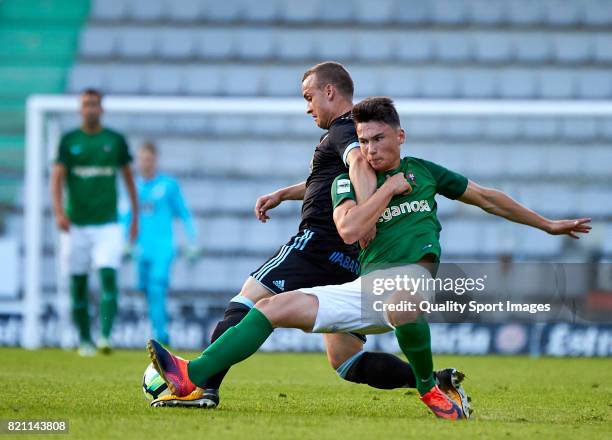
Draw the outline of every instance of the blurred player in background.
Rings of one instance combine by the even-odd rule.
[[[51,185],[53,207],[58,227],[62,232],[60,239],[62,260],[70,275],[70,288],[72,303],[72,317],[78,329],[80,338],[79,354],[87,357],[96,353],[91,335],[88,299],[88,274],[92,260],[95,268],[99,271],[101,290],[100,316],[101,334],[97,342],[98,349],[104,353],[110,353],[111,347],[110,342],[112,327],[117,311],[117,270],[120,264],[123,245],[122,228],[118,222],[117,203],[117,170],[123,176],[129,196],[134,217],[130,224],[129,233],[131,241],[136,237],[138,228],[137,217],[138,209],[134,182],[130,164],[132,159],[124,136],[101,125],[102,107],[102,94],[94,89],[87,89],[81,93],[80,102],[81,127],[65,133],[61,138],[52,172]],[[67,190],[67,201],[65,210],[62,195],[64,185]]]
[[[173,219],[178,217],[182,220],[189,243],[186,249],[186,256],[192,261],[197,255],[196,241],[197,237],[192,217],[183,197],[178,182],[173,177],[157,172],[158,154],[156,146],[148,141],[138,151],[138,161],[139,175],[136,180],[138,199],[140,209],[139,232],[136,243],[135,255],[137,262],[139,289],[145,293],[149,309],[149,316],[155,337],[165,344],[170,342],[167,326],[166,300],[171,266],[175,253],[173,234]],[[126,226],[131,222],[131,212],[126,217]]]

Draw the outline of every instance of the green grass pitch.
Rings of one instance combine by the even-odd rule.
[[[57,350],[27,351],[2,347],[0,351],[0,419],[69,419],[70,433],[66,438],[100,439],[107,438],[192,439],[321,439],[464,438],[573,438],[612,438],[612,363],[610,359],[532,359],[524,357],[483,357],[435,356],[436,367],[454,366],[467,372],[466,388],[473,398],[474,416],[469,422],[455,423],[436,420],[420,402],[414,390],[383,391],[341,381],[329,367],[323,354],[257,354],[231,371],[222,390],[222,405],[216,410],[172,408],[149,408],[141,390],[141,376],[148,362],[145,351],[118,351],[109,357],[80,358],[73,352]],[[31,436],[20,435],[13,438],[27,438]]]

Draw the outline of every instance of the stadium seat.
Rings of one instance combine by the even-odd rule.
[[[364,62],[369,62],[390,61],[394,60],[397,50],[395,43],[394,33],[386,31],[362,31],[355,34],[354,48],[354,52],[357,59]]]
[[[498,33],[480,33],[472,35],[475,43],[474,54],[476,60],[485,63],[504,63],[509,61],[512,56],[510,35]]]
[[[301,95],[301,83],[302,75],[305,69],[300,67],[268,66],[266,70],[262,93],[268,96],[280,96],[293,97]]]
[[[379,0],[374,4],[368,0],[357,0],[355,5],[356,9],[355,19],[358,22],[366,24],[385,24],[393,21],[396,10],[396,0]],[[406,7],[410,7],[412,5],[406,5]],[[400,1],[399,3],[400,7],[402,6]]]
[[[525,118],[522,125],[523,127],[523,134],[527,139],[534,140],[541,140],[556,139],[559,131],[559,121],[555,118],[543,118],[539,117],[537,118]]]
[[[514,51],[513,51],[517,61],[525,63],[535,63],[539,64],[548,62],[551,58],[551,49],[550,38],[548,34],[543,32],[518,32],[512,37],[514,44]]]
[[[467,33],[439,32],[433,35],[436,58],[440,63],[451,62],[465,62],[470,60],[473,56],[472,39]]]
[[[381,91],[385,95],[393,97],[414,97],[419,95],[420,83],[419,72],[413,68],[398,67],[396,68],[388,68],[382,71]],[[366,95],[360,94],[362,96]]]
[[[584,188],[577,200],[579,204],[578,209],[586,216],[610,216],[612,213],[612,193],[609,185],[597,187],[595,186]]]
[[[263,71],[261,67],[257,66],[241,66],[238,68],[232,65],[229,65],[224,68],[222,75],[224,80],[223,85],[223,90],[227,95],[238,96],[252,96],[260,94],[262,89],[262,81]]]
[[[91,87],[103,90],[106,88],[104,77],[105,69],[99,66],[89,65],[75,65],[70,71],[67,89],[72,92],[79,92],[87,88]]]
[[[540,23],[543,19],[543,8],[541,2],[534,2],[531,0],[508,0],[507,10],[509,22],[515,25],[522,26],[527,26]]]
[[[354,7],[355,3],[354,0],[335,0],[333,4],[335,6],[326,9],[324,13],[321,13],[317,19],[324,23],[338,23],[349,22],[354,19],[355,14]]]
[[[431,37],[423,32],[401,32],[397,37],[396,55],[399,61],[412,62],[423,62],[433,59],[433,42]]]
[[[539,97],[546,99],[570,99],[575,97],[577,85],[576,82],[576,73],[571,70],[557,70],[539,71]]]
[[[230,58],[234,55],[234,33],[230,29],[222,28],[206,28],[196,33],[195,37],[196,41],[195,46],[195,53],[204,60],[212,59],[216,60]]]
[[[422,96],[432,98],[452,98],[457,96],[458,92],[458,82],[456,77],[451,70],[434,69],[430,69],[423,72],[422,76],[421,89]]]
[[[160,56],[171,62],[175,60],[187,59],[193,56],[195,43],[192,31],[175,28],[167,28],[160,31],[157,38],[158,44],[158,52]]]
[[[290,22],[311,22],[316,20],[317,16],[322,14],[320,2],[318,0],[314,0],[305,2],[301,0],[287,0],[281,3],[282,7],[280,11],[280,18]]]
[[[280,58],[286,60],[299,60],[312,59],[314,55],[314,42],[312,33],[305,30],[292,30],[283,32],[277,37],[278,53]]]
[[[242,59],[264,61],[272,58],[275,54],[275,38],[274,31],[262,28],[247,28],[249,29],[240,30],[236,36],[236,54]]]
[[[183,70],[179,67],[174,67],[170,65],[158,65],[154,66],[147,66],[144,72],[144,88],[146,93],[153,95],[159,94],[162,95],[176,95],[181,94],[183,90],[182,88],[184,83],[183,76]]]
[[[208,21],[224,23],[236,21],[240,18],[242,3],[241,1],[228,1],[206,0],[202,6],[202,17]]]
[[[351,75],[353,79],[355,88],[355,97],[361,97],[381,95],[380,73],[375,69],[364,67],[351,68]]]
[[[431,3],[426,1],[419,1],[408,4],[399,4],[397,12],[396,20],[403,24],[416,25],[422,25],[431,23],[433,20],[433,12]]]
[[[506,2],[502,0],[471,0],[467,2],[469,9],[468,15],[469,17],[469,21],[475,24],[488,26],[492,25],[496,25],[505,21],[506,13]]]
[[[578,80],[578,96],[583,99],[608,99],[612,97],[612,76],[609,71],[601,70],[596,71],[584,71],[579,73]]]
[[[482,121],[476,118],[470,117],[450,117],[445,119],[442,129],[446,137],[460,141],[468,139],[477,139],[481,134],[481,129]]]
[[[460,84],[461,89],[460,94],[462,97],[475,99],[492,98],[496,97],[498,93],[499,80],[497,76],[497,71],[489,69],[486,70],[482,69],[465,69],[460,72],[461,77]]]
[[[567,118],[561,124],[561,128],[560,132],[563,138],[569,141],[587,141],[596,138],[597,128],[596,120],[591,118]]]
[[[107,88],[107,92],[119,94],[137,94],[142,92],[143,90],[142,78],[143,72],[138,66],[132,65],[115,65],[117,66],[108,67],[105,85]]]
[[[337,60],[341,62],[345,62],[353,57],[354,43],[352,36],[343,31],[333,30],[320,30],[315,34],[313,39],[315,48],[315,55],[317,60]],[[380,50],[384,53],[385,49],[383,48]],[[372,55],[374,58],[376,55]]]
[[[580,23],[583,5],[581,2],[560,0],[544,0],[543,3],[544,15],[544,19],[546,23],[552,26],[574,26]]]
[[[593,39],[594,47],[593,46],[594,57],[597,62],[607,63],[612,62],[612,36],[608,34],[596,34]]]
[[[128,62],[136,59],[147,59],[152,58],[157,48],[156,39],[157,41],[157,34],[155,30],[144,28],[124,28],[118,33],[119,37],[116,44],[116,52]]]
[[[103,28],[90,27],[90,28],[84,30],[80,36],[79,51],[80,55],[87,58],[99,58],[110,57],[113,55],[114,45],[114,34]]]
[[[181,22],[191,22],[200,19],[202,12],[202,0],[182,0],[180,1],[170,1],[166,3],[167,11],[167,18],[174,21]]]
[[[563,242],[563,238],[549,235],[537,229],[526,227],[522,227],[520,231],[517,244],[516,253],[532,257],[538,257],[542,258],[554,256],[554,255],[559,253]]]
[[[122,0],[94,0],[92,10],[92,15],[94,19],[100,20],[111,21],[120,20],[125,17],[126,11],[126,2]]]
[[[267,0],[265,1],[245,1],[243,5],[243,18],[248,21],[256,23],[261,22],[271,22],[278,18],[280,2],[273,0]]]
[[[587,35],[557,34],[553,39],[553,50],[554,56],[557,62],[562,63],[580,64],[589,62],[591,58],[591,38]]]
[[[435,23],[446,25],[454,25],[466,23],[467,19],[466,9],[464,3],[451,0],[431,0],[432,14],[432,18]]]
[[[215,66],[209,66],[205,67],[201,66],[189,66],[185,72],[185,91],[191,95],[214,95],[219,93],[221,81],[219,69]]]
[[[584,9],[584,22],[589,26],[609,26],[612,22],[612,9],[608,0],[586,0],[586,6]]]
[[[610,168],[609,164],[612,163],[612,150],[608,144],[604,145],[595,145],[589,148],[588,155],[585,159],[584,165],[585,173],[589,176],[595,176],[609,179],[610,173]],[[612,210],[612,204],[607,207]]]
[[[127,2],[126,9],[126,18],[130,19],[136,22],[144,22],[157,21],[163,18],[165,11],[165,4],[164,0],[131,0]]]
[[[442,230],[440,236],[441,246],[445,255],[456,256],[466,256],[473,255],[478,252],[481,242],[479,227],[474,222],[470,222],[463,220],[447,220],[442,226]]]

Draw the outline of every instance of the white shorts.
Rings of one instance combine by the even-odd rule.
[[[84,226],[70,225],[69,232],[61,232],[60,237],[61,261],[64,270],[71,275],[85,274],[89,271],[92,262],[95,269],[106,268],[118,269],[120,265],[124,242],[122,226],[118,223],[107,223],[109,224]]]
[[[351,282],[339,285],[318,286],[311,288],[302,288],[298,291],[317,297],[319,305],[316,319],[312,332],[317,333],[327,333],[350,332],[362,334],[373,334],[390,332],[393,328],[384,310],[377,311],[371,306],[381,298],[374,294],[372,287],[372,280],[376,278],[382,279],[391,277],[390,270],[381,270],[372,272]],[[430,272],[422,266],[413,264],[399,268],[392,273],[408,274],[416,279],[420,278],[426,280],[432,278]],[[422,300],[433,302],[433,293],[419,290],[419,294]],[[381,308],[380,304],[375,308]]]

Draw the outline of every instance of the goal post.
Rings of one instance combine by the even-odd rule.
[[[43,199],[45,169],[48,164],[47,150],[50,144],[56,144],[59,136],[57,126],[49,123],[52,115],[78,112],[78,95],[32,95],[27,99],[26,114],[25,180],[23,197],[24,215],[25,219],[23,243],[24,255],[23,275],[24,289],[21,301],[22,331],[21,345],[31,350],[41,346],[40,322],[42,282],[43,222],[44,218]],[[261,116],[300,115],[305,113],[304,100],[297,98],[201,98],[193,97],[109,96],[104,98],[104,109],[108,113],[148,115],[161,114],[184,115],[230,115]],[[477,100],[396,100],[395,104],[401,116],[410,117],[418,116],[523,117],[612,117],[612,102],[604,101],[521,101]]]

